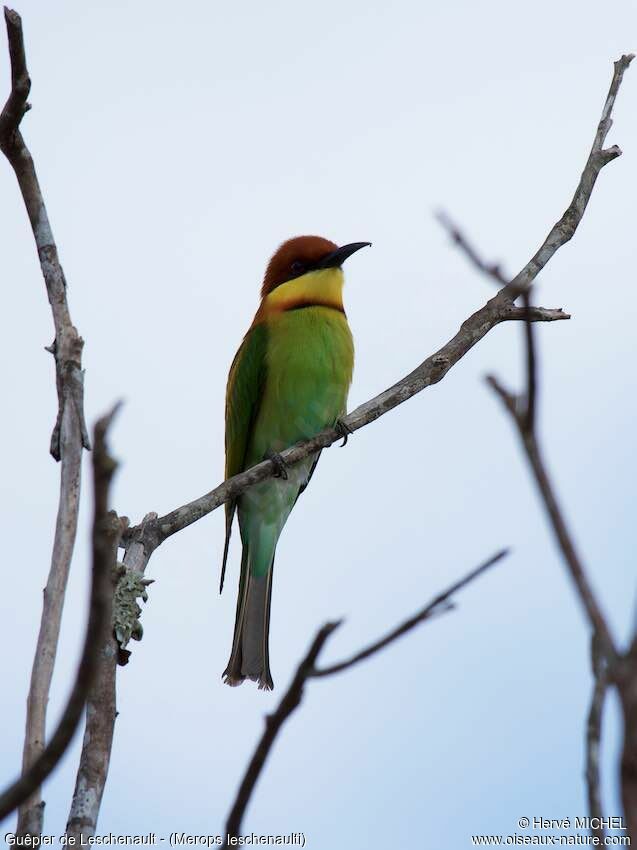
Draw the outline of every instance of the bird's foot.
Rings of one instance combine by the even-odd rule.
[[[286,480],[288,479],[286,464],[281,455],[276,452],[270,451],[265,454],[264,459],[270,460],[273,464],[274,468],[274,476]]]
[[[341,447],[344,447],[347,443],[349,435],[354,433],[352,429],[341,419],[338,419],[336,422],[334,427],[338,434],[343,438],[343,442],[341,443]]]

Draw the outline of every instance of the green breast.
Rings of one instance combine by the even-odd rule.
[[[312,436],[324,428],[331,425],[345,412],[348,392],[352,377],[354,354],[352,337],[344,313],[325,307],[305,307],[281,312],[267,320],[266,382],[249,450],[248,466],[259,461],[267,451],[280,451],[292,443]]]

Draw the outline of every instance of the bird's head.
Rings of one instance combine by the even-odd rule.
[[[288,240],[281,245],[270,260],[266,270],[261,293],[264,298],[284,284],[288,284],[287,288],[292,292],[308,284],[307,276],[316,275],[313,288],[320,284],[321,278],[325,278],[326,284],[332,276],[315,274],[329,270],[336,270],[342,281],[341,267],[345,260],[360,248],[371,245],[368,241],[347,244],[340,247],[330,240],[316,236],[299,236]],[[298,279],[298,285],[294,284]]]

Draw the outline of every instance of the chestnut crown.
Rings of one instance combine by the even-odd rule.
[[[316,270],[341,266],[344,261],[353,253],[363,247],[372,244],[368,242],[351,243],[340,247],[330,240],[317,236],[300,236],[289,239],[281,245],[272,257],[267,267],[261,292],[263,298],[281,284]]]

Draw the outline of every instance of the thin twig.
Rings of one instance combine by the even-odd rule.
[[[106,445],[106,434],[116,409],[114,409],[97,423],[95,429],[95,450],[93,457],[95,508],[93,527],[93,553],[92,580],[89,617],[82,656],[74,685],[59,723],[45,748],[19,779],[0,795],[0,821],[6,817],[30,796],[50,774],[65,752],[80,721],[88,692],[94,680],[97,667],[100,643],[106,629],[110,628],[112,592],[111,573],[122,529],[116,513],[108,510],[108,497],[110,484],[116,465],[109,455]]]
[[[4,11],[11,64],[11,91],[0,116],[0,147],[14,169],[33,232],[54,321],[55,339],[48,349],[55,356],[57,389],[59,402],[57,420],[52,434],[50,450],[54,458],[61,461],[61,488],[50,570],[44,594],[41,622],[31,675],[23,756],[24,771],[42,754],[45,744],[47,704],[54,667],[66,587],[76,535],[79,506],[82,448],[90,448],[83,412],[83,374],[81,363],[83,341],[72,323],[66,297],[66,284],[32,158],[19,129],[20,123],[29,106],[27,100],[30,88],[20,15],[5,7]],[[43,805],[37,788],[36,793],[21,809],[17,829],[18,835],[41,834],[43,824]]]
[[[340,624],[340,622],[327,623],[318,631],[308,652],[298,666],[291,683],[274,712],[266,717],[264,732],[247,767],[226,823],[226,838],[223,847],[228,847],[228,840],[239,836],[245,811],[275,740],[285,721],[299,705],[308,679],[329,676],[342,671],[377,653],[422,622],[452,607],[449,603],[451,596],[479,577],[508,554],[508,550],[502,550],[439,594],[421,611],[394,629],[388,634],[343,662],[323,668],[316,668],[316,661],[327,639]]]
[[[348,669],[375,654],[408,632],[421,623],[431,618],[447,608],[442,607],[453,595],[501,560],[509,553],[509,549],[503,549],[438,595],[417,613],[396,627],[383,637],[344,661],[323,668],[315,669],[311,675],[317,678],[332,675]]]

